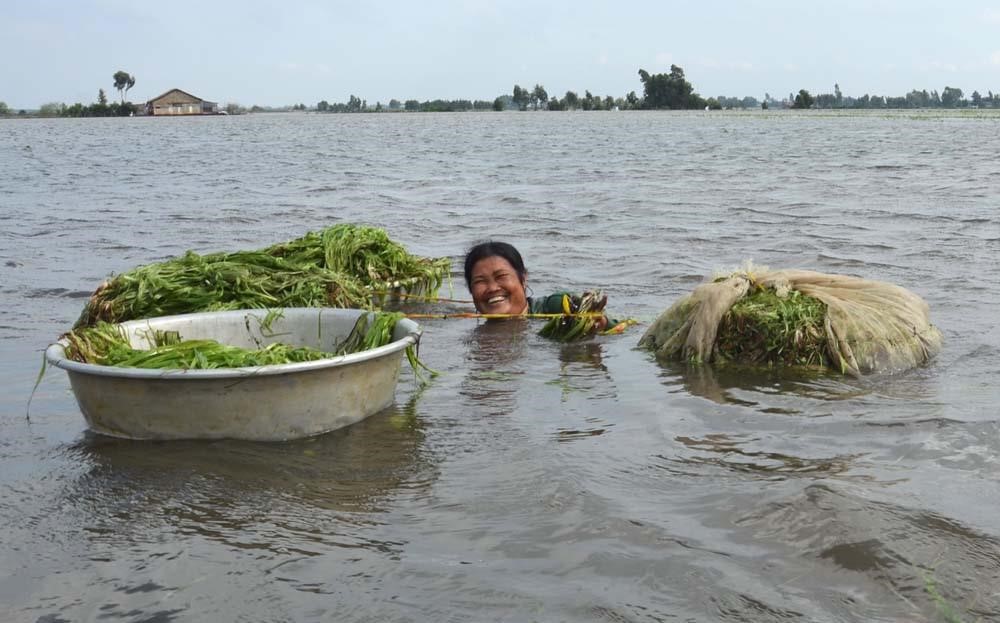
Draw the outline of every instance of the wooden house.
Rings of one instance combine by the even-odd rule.
[[[179,89],[172,89],[146,102],[146,114],[159,116],[164,115],[195,115],[218,114],[218,104],[197,97]]]

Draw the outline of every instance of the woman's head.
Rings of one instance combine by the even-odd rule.
[[[465,256],[465,279],[477,310],[481,313],[500,314],[520,314],[526,312],[527,304],[525,290],[527,273],[520,253],[509,243],[494,241],[489,241],[473,246]]]

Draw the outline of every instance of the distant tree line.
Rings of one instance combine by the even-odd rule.
[[[634,90],[621,97],[594,95],[587,89],[582,96],[574,91],[567,91],[563,97],[550,96],[543,85],[537,84],[532,88],[522,88],[519,84],[515,84],[511,93],[498,96],[491,102],[480,100],[434,100],[430,101],[406,100],[404,104],[393,98],[385,108],[379,102],[373,108],[364,100],[352,94],[346,103],[331,103],[325,100],[318,102],[316,111],[341,113],[394,111],[417,112],[433,112],[487,110],[501,111],[506,110],[548,110],[552,111],[581,110],[688,109],[697,108],[722,108],[715,98],[703,99],[693,91],[693,87],[685,78],[682,68],[672,64],[670,74],[650,74],[640,68],[639,73],[644,93],[641,98]]]
[[[88,105],[79,102],[68,106],[64,103],[58,102],[45,103],[39,109],[36,115],[44,117],[108,117],[129,116],[138,112],[138,107],[130,102],[125,101],[126,92],[135,85],[135,77],[123,71],[119,70],[113,74],[113,85],[119,92],[121,96],[121,102],[109,102],[106,94],[103,88],[99,88],[96,102]],[[0,115],[10,114],[6,109],[6,104],[0,103]],[[21,110],[19,114],[24,115],[25,111]]]
[[[925,108],[1000,108],[1000,93],[989,92],[984,96],[975,90],[967,100],[962,89],[948,86],[941,91],[913,90],[903,96],[896,97],[865,94],[860,97],[845,96],[837,83],[832,93],[813,95],[803,88],[796,94],[790,93],[787,99],[778,100],[765,93],[762,102],[751,96],[738,97],[723,96],[704,98],[697,94],[679,66],[671,65],[669,73],[651,74],[642,68],[638,70],[642,91],[641,97],[634,90],[620,97],[595,95],[586,89],[581,97],[576,91],[566,91],[562,97],[550,96],[543,85],[537,83],[531,89],[515,84],[511,93],[497,96],[493,101],[460,99],[454,100],[437,99],[425,101],[391,99],[385,107],[380,101],[371,107],[367,101],[352,94],[347,102],[333,103],[323,100],[316,105],[316,111],[336,113],[377,112],[440,112],[526,110],[564,111],[569,110],[661,110],[757,108],[782,107],[802,109],[902,109]],[[119,69],[113,76],[113,84],[121,96],[121,102],[109,103],[103,89],[99,89],[97,102],[91,105],[52,103],[44,104],[38,112],[39,116],[70,116],[75,117],[126,116],[138,112],[138,108],[125,100],[128,90],[135,85],[135,77]],[[230,114],[239,114],[247,110],[232,102],[225,107]],[[262,112],[290,109],[255,106],[249,112]],[[14,114],[4,102],[0,102],[0,117]],[[306,104],[295,104],[290,110],[307,111]]]
[[[352,95],[348,103],[331,104],[323,100],[317,106],[317,110],[325,112],[438,111],[503,110],[546,110],[553,111],[576,110],[631,110],[750,109],[775,107],[804,109],[813,108],[925,108],[1000,107],[1000,95],[990,91],[985,97],[975,90],[967,101],[961,89],[946,86],[942,92],[914,90],[902,97],[865,95],[857,98],[843,95],[838,84],[834,84],[834,92],[814,96],[804,89],[779,101],[766,92],[762,101],[750,96],[739,97],[723,96],[704,98],[695,92],[680,66],[671,65],[669,73],[652,74],[641,68],[638,73],[642,88],[641,97],[634,90],[621,97],[593,95],[588,89],[582,97],[576,91],[566,91],[562,97],[550,96],[543,85],[537,84],[531,89],[515,84],[511,93],[498,96],[492,102],[463,100],[422,102],[407,100],[404,105],[393,98],[386,109],[379,103],[373,109],[366,101]]]
[[[42,105],[39,111],[39,116],[82,117],[110,117],[129,116],[137,112],[137,107],[130,102],[108,102],[107,97],[103,89],[99,89],[97,102],[89,105],[78,103],[68,106],[62,103],[50,103]]]
[[[946,86],[940,93],[936,90],[912,90],[904,96],[883,96],[866,94],[860,97],[843,96],[839,84],[834,84],[834,93],[826,93],[813,96],[806,90],[800,90],[796,96],[788,96],[793,108],[850,109],[905,109],[928,108],[1000,108],[1000,93],[989,92],[984,96],[977,91],[973,92],[967,100],[962,89]]]
[[[351,94],[346,103],[331,103],[325,100],[320,101],[315,108],[320,112],[343,113],[372,112],[457,112],[481,110],[489,110],[494,106],[492,102],[481,100],[468,100],[464,99],[450,100],[437,99],[422,102],[415,99],[410,99],[403,102],[393,97],[385,107],[381,102],[376,102],[375,106],[369,106],[367,101]]]
[[[583,97],[573,91],[567,91],[563,97],[549,97],[545,88],[537,83],[533,89],[525,89],[515,84],[512,95],[498,97],[494,103],[494,110],[504,110],[512,108],[519,110],[535,110],[544,109],[554,111],[577,110],[589,111],[594,110],[681,109],[720,108],[719,103],[713,98],[705,99],[695,93],[691,84],[686,79],[682,68],[673,64],[669,74],[652,74],[640,68],[638,74],[643,87],[642,98],[634,90],[621,97],[595,95],[585,89]]]

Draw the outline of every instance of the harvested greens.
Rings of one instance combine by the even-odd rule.
[[[605,317],[603,310],[608,298],[601,291],[588,291],[578,298],[563,294],[562,303],[562,316],[550,318],[539,332],[541,336],[560,341],[567,342],[591,336],[596,330],[601,319]]]
[[[383,229],[349,224],[339,224],[262,250],[200,255],[191,251],[180,257],[140,267],[114,277],[99,286],[89,300],[74,328],[92,326],[101,321],[112,323],[174,314],[239,309],[321,306],[372,309],[372,295],[395,291],[424,291],[435,293],[450,272],[450,260],[446,258],[425,258],[409,254],[402,245],[391,240]]]
[[[340,356],[380,347],[390,343],[395,325],[405,315],[397,312],[389,313],[375,312],[360,315],[349,336],[330,353],[307,347],[295,347],[280,343],[273,343],[257,349],[248,349],[224,344],[208,339],[186,340],[175,331],[153,331],[147,336],[153,347],[147,350],[134,349],[121,325],[100,321],[94,326],[75,329],[64,335],[67,343],[65,350],[66,358],[83,363],[130,368],[196,370],[251,367],[312,361]],[[436,375],[417,358],[414,347],[410,345],[407,349],[407,357],[418,376],[420,367]]]
[[[715,356],[721,360],[753,364],[769,364],[833,367],[828,357],[824,324],[826,305],[814,298],[792,289],[785,297],[779,297],[771,288],[751,288],[747,295],[732,306],[719,324],[715,347]]]
[[[816,366],[855,376],[872,373],[892,373],[923,364],[941,350],[943,336],[930,321],[928,305],[916,294],[893,284],[850,276],[791,269],[773,270],[748,265],[743,269],[700,285],[662,313],[641,338],[638,346],[651,349],[660,359],[704,364],[715,360],[760,365]]]

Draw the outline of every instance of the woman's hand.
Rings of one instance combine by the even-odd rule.
[[[570,297],[570,303],[571,313],[576,313],[601,314],[601,316],[595,320],[590,330],[591,333],[597,333],[606,329],[608,322],[607,316],[602,313],[607,303],[607,295],[599,291],[585,291],[582,295]]]

